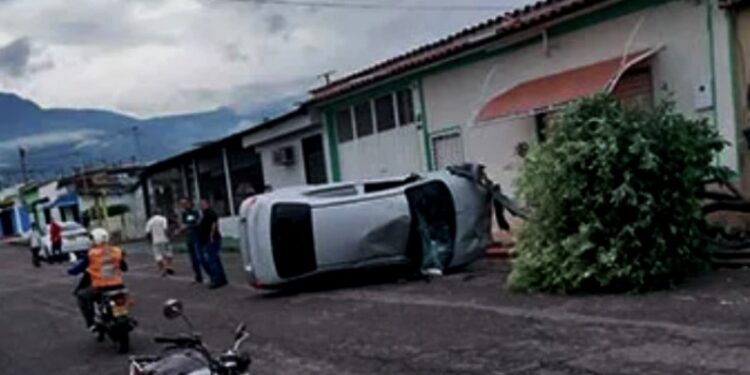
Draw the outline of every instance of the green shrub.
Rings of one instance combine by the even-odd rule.
[[[724,144],[716,130],[704,120],[692,120],[675,113],[671,104],[664,104],[648,112],[624,108],[616,100],[603,94],[571,104],[556,117],[544,143],[533,148],[527,157],[518,185],[520,196],[535,212],[521,230],[509,283],[514,290],[563,293],[639,291],[667,287],[705,267],[702,218],[699,201],[695,195],[705,181],[720,171],[713,163]]]

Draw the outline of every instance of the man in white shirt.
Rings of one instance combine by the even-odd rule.
[[[172,267],[173,252],[167,234],[168,222],[166,218],[158,213],[157,213],[149,219],[146,225],[145,232],[150,237],[152,244],[152,248],[156,262],[163,276],[172,275],[174,274]]]
[[[32,226],[29,239],[29,243],[32,257],[32,262],[33,266],[39,268],[41,264],[40,259],[40,255],[42,243],[40,231],[39,226],[35,221]]]

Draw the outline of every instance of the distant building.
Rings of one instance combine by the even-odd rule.
[[[147,187],[145,199],[146,209],[149,215],[157,211],[162,212],[173,222],[177,222],[180,210],[179,200],[184,197],[196,202],[201,199],[207,199],[222,218],[220,222],[223,235],[235,238],[237,229],[235,217],[242,202],[245,198],[269,189],[295,185],[323,183],[328,181],[325,157],[325,148],[320,125],[312,121],[306,107],[302,107],[250,128],[157,162],[146,167],[142,175],[143,183]]]
[[[140,183],[140,177],[143,167],[139,165],[121,165],[82,170],[75,174],[61,179],[58,185],[75,195],[75,208],[70,210],[70,214],[66,216],[88,227],[101,226],[106,227],[119,240],[130,240],[144,237],[143,229],[145,225],[146,215],[142,187]],[[65,215],[66,210],[61,208],[61,214]]]
[[[0,237],[6,237],[21,236],[28,232],[30,228],[30,220],[27,209],[24,207],[20,191],[21,185],[7,188],[0,191]]]

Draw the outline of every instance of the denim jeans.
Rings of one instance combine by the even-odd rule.
[[[220,256],[221,244],[221,239],[204,244],[202,247],[202,253],[212,285],[222,285],[227,283],[226,277]]]
[[[203,283],[203,278],[202,269],[206,271],[206,273],[210,275],[210,271],[206,264],[205,259],[203,252],[196,240],[188,239],[186,243],[187,248],[191,263],[194,274],[194,278],[196,282]]]

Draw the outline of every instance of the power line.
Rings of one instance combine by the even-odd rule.
[[[291,0],[233,0],[240,2],[249,2],[264,5],[268,4],[275,5],[302,7],[313,7],[343,9],[382,10],[428,11],[501,11],[515,9],[517,6],[503,5],[419,5],[397,4],[361,3],[357,3],[334,1],[325,1],[317,0],[313,1]]]

